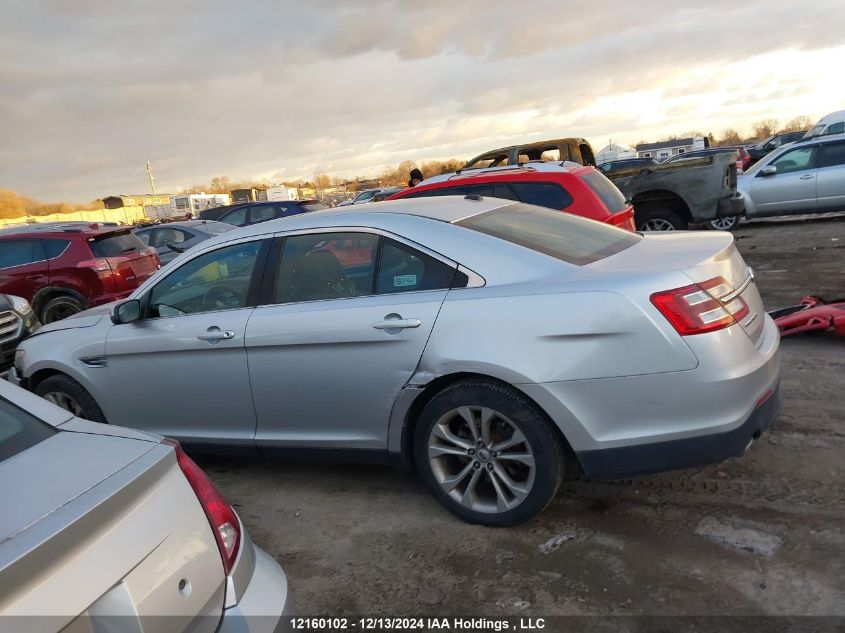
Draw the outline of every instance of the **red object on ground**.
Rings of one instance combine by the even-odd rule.
[[[827,301],[822,298],[813,296],[804,296],[798,305],[770,312],[778,327],[782,337],[812,331],[833,331],[840,336],[845,336],[845,299],[839,299],[832,301]]]

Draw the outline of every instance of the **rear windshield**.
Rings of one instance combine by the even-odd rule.
[[[55,429],[4,399],[0,399],[0,462],[5,460],[47,439],[56,433]]]
[[[320,203],[315,202],[313,203],[306,203],[300,205],[304,211],[309,212],[323,210],[329,208],[324,205]]]
[[[513,204],[458,221],[457,225],[484,233],[545,254],[571,264],[584,265],[592,263],[623,251],[641,240],[642,236],[612,226],[573,215],[526,204]]]
[[[144,245],[136,235],[131,233],[122,233],[120,234],[108,234],[102,237],[97,237],[90,241],[90,246],[93,253],[96,257],[114,257],[142,249]]]
[[[628,205],[624,196],[621,192],[608,178],[598,171],[592,171],[582,176],[582,179],[590,188],[602,201],[611,213],[617,213],[625,210]]]

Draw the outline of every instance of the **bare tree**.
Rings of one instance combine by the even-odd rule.
[[[732,145],[739,144],[742,140],[740,135],[738,131],[732,128],[728,128],[723,131],[720,137],[715,144],[718,146],[727,145]]]
[[[753,126],[754,137],[761,140],[773,135],[777,132],[778,126],[778,120],[773,118],[768,118],[757,122]]]
[[[812,121],[807,115],[800,115],[795,117],[786,123],[783,128],[783,132],[795,132],[808,130],[812,126]]]

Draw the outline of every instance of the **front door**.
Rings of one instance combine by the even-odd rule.
[[[258,423],[256,441],[260,448],[291,447],[386,450],[389,419],[394,400],[415,371],[455,272],[455,266],[395,240],[363,232],[297,234],[285,238],[281,259],[266,305],[257,307],[247,327],[247,354]]]
[[[757,171],[749,188],[749,192],[756,209],[756,215],[766,216],[813,212],[816,208],[816,190],[815,147],[800,147],[785,152]],[[776,167],[776,173],[767,176],[762,173],[769,166]]]
[[[251,397],[244,340],[248,320],[254,309],[252,298],[257,290],[257,271],[263,270],[264,242],[255,238],[203,253],[183,263],[149,290],[141,301],[146,305],[144,318],[138,322],[112,326],[107,337],[106,352],[110,382],[108,410],[112,423],[145,430],[191,442],[253,445],[255,415]]]

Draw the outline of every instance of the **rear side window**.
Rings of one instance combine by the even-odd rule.
[[[104,236],[95,238],[89,241],[92,253],[97,257],[113,257],[122,255],[142,249],[144,245],[137,236],[131,233],[123,233],[121,234],[108,234]]]
[[[838,166],[845,164],[845,143],[832,143],[823,145],[819,148],[818,167],[820,168]]]
[[[58,257],[66,250],[70,243],[68,240],[50,239],[48,240],[43,240],[43,247],[45,251],[47,259],[52,259]]]
[[[455,224],[493,236],[550,256],[570,264],[585,265],[598,261],[627,249],[641,240],[642,236],[601,223],[535,206],[522,204],[514,204],[467,218]]]
[[[602,201],[611,213],[617,213],[625,210],[628,205],[624,196],[621,192],[608,178],[598,171],[591,171],[581,177],[588,186]]]
[[[455,268],[447,265],[436,259],[415,249],[389,239],[384,239],[379,267],[377,292],[381,294],[440,289],[447,289],[451,286],[455,273]]]
[[[46,258],[42,245],[41,240],[19,239],[0,241],[0,268],[7,268],[25,265],[45,260]]]
[[[555,183],[525,182],[514,182],[510,184],[522,202],[553,209],[561,210],[569,206],[572,202],[572,198],[566,190],[561,186]]]
[[[0,462],[28,449],[56,434],[55,429],[6,400],[0,399]]]

